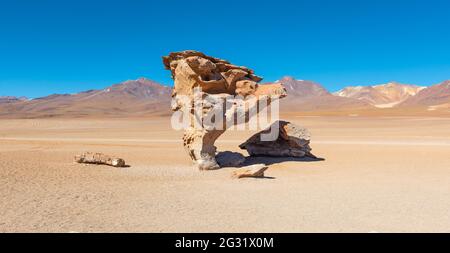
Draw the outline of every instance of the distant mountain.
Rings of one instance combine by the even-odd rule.
[[[288,96],[290,96],[298,98],[304,98],[321,96],[330,95],[330,94],[324,87],[317,83],[311,81],[299,80],[294,79],[293,77],[287,76],[278,81],[282,83],[286,90],[288,94]]]
[[[431,86],[422,90],[415,96],[410,98],[400,105],[402,107],[427,107],[429,110],[448,109],[450,108],[450,79],[439,84]]]
[[[362,87],[348,87],[338,92],[331,94],[321,85],[312,81],[298,80],[291,77],[285,77],[279,80],[286,89],[288,96],[280,101],[281,112],[305,112],[331,114],[353,114],[382,112],[402,115],[408,112],[411,116],[418,112],[428,114],[432,111],[449,113],[450,105],[450,80],[427,88],[411,85],[400,84],[393,82],[381,85]],[[171,88],[144,78],[130,80],[99,90],[90,90],[74,94],[56,94],[40,98],[31,99],[12,97],[0,97],[0,118],[33,118],[56,117],[119,117],[149,115],[170,115]],[[377,107],[389,108],[394,107],[389,110],[377,110]]]
[[[23,101],[29,100],[25,97],[21,97],[7,96],[0,96],[0,103],[13,103]]]
[[[401,84],[396,82],[390,82],[390,83],[372,86],[359,86],[347,87],[333,94],[337,96],[357,99],[363,101],[380,108],[390,108],[395,106],[401,103],[414,96],[419,92],[426,88],[414,85]]]
[[[302,111],[329,110],[333,111],[340,110],[371,108],[372,106],[365,102],[356,99],[336,96],[327,91],[322,85],[311,81],[297,80],[292,77],[285,77],[277,81],[282,83],[286,89],[288,95],[285,99],[281,100],[281,109],[284,111]]]
[[[37,117],[92,116],[120,116],[131,115],[154,114],[165,114],[170,112],[170,108],[171,88],[159,84],[144,78],[128,81],[111,86],[101,90],[91,90],[75,94],[56,94],[31,100],[26,100],[14,103],[4,104],[0,107],[0,116]]]

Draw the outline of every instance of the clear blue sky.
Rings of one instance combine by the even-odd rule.
[[[172,51],[194,49],[252,68],[267,81],[274,81],[285,75],[319,82],[332,91],[348,85],[370,85],[395,80],[401,82],[425,85],[434,84],[450,78],[450,0],[381,0],[373,1],[341,0],[287,1],[283,0],[261,1],[228,0],[224,1],[151,0],[95,1],[5,0],[0,2],[0,96],[5,95],[36,97],[56,93],[71,93],[88,89],[101,88],[118,82],[143,76],[165,84],[171,84],[170,73],[162,68],[161,57]]]

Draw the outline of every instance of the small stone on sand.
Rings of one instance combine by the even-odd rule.
[[[242,178],[251,177],[260,178],[264,177],[264,173],[268,168],[268,166],[264,164],[256,164],[254,165],[243,167],[233,172],[232,177],[237,179]]]

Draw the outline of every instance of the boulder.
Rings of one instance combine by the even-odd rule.
[[[307,129],[285,121],[277,121],[268,128],[250,137],[246,142],[242,143],[239,147],[246,150],[250,156],[262,156],[285,157],[298,157],[296,158],[306,157],[317,158],[311,153],[310,142],[310,135]],[[271,140],[265,141],[264,137],[266,138],[272,131],[276,136]]]
[[[216,160],[220,167],[238,167],[242,165],[245,161],[245,157],[240,153],[227,151],[225,152],[221,152],[216,155]]]

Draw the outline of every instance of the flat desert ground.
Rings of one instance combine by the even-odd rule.
[[[181,133],[171,129],[169,118],[92,119],[18,119],[0,120],[0,232],[450,232],[450,118],[428,117],[318,117],[289,114],[283,118],[308,128],[311,132],[313,153],[326,160],[312,162],[283,159],[258,158],[251,161],[271,164],[265,179],[230,179],[233,168],[204,172],[194,171],[180,141]],[[86,151],[101,152],[124,158],[131,167],[119,168],[73,163],[73,156]],[[219,151],[241,151],[237,146],[255,132],[249,131],[229,131],[217,141]]]

